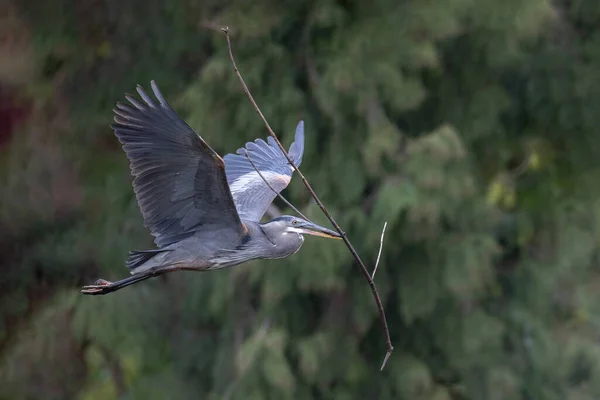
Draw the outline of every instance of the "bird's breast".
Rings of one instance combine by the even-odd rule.
[[[301,248],[304,241],[304,236],[299,234],[298,235],[299,239],[299,243],[298,244],[296,250],[293,251],[290,255],[296,254],[300,249]]]
[[[288,257],[295,253],[299,250],[302,245],[304,239],[301,235],[294,233],[285,233],[276,239],[274,246],[273,246],[265,252],[265,258],[272,259],[279,259]]]

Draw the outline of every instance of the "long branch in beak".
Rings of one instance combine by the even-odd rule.
[[[299,229],[301,233],[311,235],[319,236],[329,238],[337,239],[341,239],[341,236],[336,232],[318,225],[310,223],[307,223],[302,225]]]

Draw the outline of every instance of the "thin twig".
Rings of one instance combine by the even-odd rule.
[[[373,272],[371,278],[374,279],[376,271],[377,270],[380,259],[380,258],[382,251],[383,243],[385,232],[387,226],[387,222],[385,222],[382,231],[380,241],[380,245],[379,249],[378,254]]]
[[[245,152],[245,156],[262,179],[269,188],[272,191],[283,201],[305,220],[310,222],[310,220],[294,206],[278,192],[273,188],[260,171],[251,159],[247,150]]]
[[[319,207],[341,236],[344,242],[360,267],[364,275],[368,282],[376,302],[380,317],[382,328],[384,332],[387,350],[381,369],[382,370],[385,366],[393,350],[386,318],[383,306],[379,295],[375,285],[367,269],[354,248],[343,231],[320,200],[305,177],[291,159],[284,148],[256,103],[238,69],[233,56],[229,32],[229,28],[222,28],[227,40],[229,55],[231,61],[235,72],[239,79],[244,91],[247,95],[257,113],[263,121],[270,135],[275,141],[282,152],[299,176],[309,192]]]

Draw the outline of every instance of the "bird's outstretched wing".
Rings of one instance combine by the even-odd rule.
[[[133,184],[136,197],[145,221],[145,226],[149,227],[158,247],[164,247],[186,238],[201,230],[212,230],[216,235],[223,234],[231,238],[242,237],[245,231],[238,215],[228,186],[223,159],[190,127],[176,113],[165,100],[153,80],[151,86],[158,104],[138,85],[137,90],[143,102],[129,95],[125,97],[131,104],[117,103],[113,128],[129,159],[131,172],[135,178]]]
[[[228,182],[240,219],[259,222],[276,195],[266,184],[246,157],[246,152],[256,167],[273,188],[279,193],[288,186],[294,170],[277,145],[272,137],[268,137],[268,143],[260,138],[246,144],[245,148],[238,149],[235,154],[227,154],[224,158]],[[288,154],[297,167],[301,164],[304,148],[304,124],[301,120],[296,128],[295,141],[291,144]]]

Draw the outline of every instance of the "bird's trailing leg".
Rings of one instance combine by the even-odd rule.
[[[81,293],[89,295],[103,295],[123,288],[141,281],[148,279],[158,275],[154,273],[147,273],[145,274],[133,275],[127,278],[118,281],[112,282],[103,279],[99,279],[92,285],[88,285],[81,288]]]

